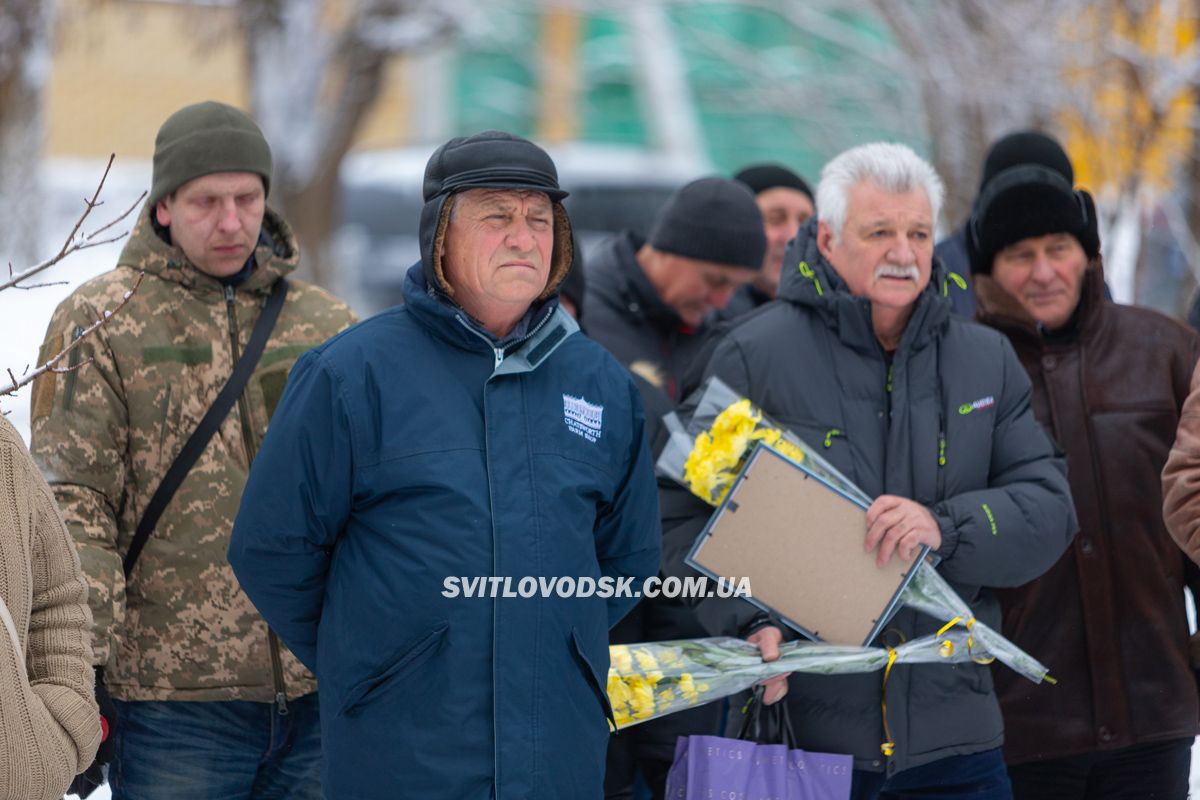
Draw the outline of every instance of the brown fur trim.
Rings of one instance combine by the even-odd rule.
[[[554,216],[554,243],[550,271],[546,287],[538,298],[537,303],[543,301],[552,295],[566,278],[572,263],[574,254],[571,227],[569,218],[561,203],[555,202],[553,206]]]
[[[450,297],[454,297],[454,290],[445,277],[442,258],[444,249],[444,245],[452,210],[455,204],[456,194],[451,194],[444,203],[434,237],[432,249],[432,256],[434,273],[438,281],[440,290]]]

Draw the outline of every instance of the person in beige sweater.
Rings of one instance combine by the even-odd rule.
[[[87,603],[87,587],[76,550],[55,505],[51,491],[30,458],[23,441],[10,423],[0,414],[0,800],[53,800],[61,798],[74,776],[91,763],[103,734],[94,695],[91,640],[91,616]]]

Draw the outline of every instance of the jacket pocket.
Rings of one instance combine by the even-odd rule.
[[[580,666],[585,678],[596,694],[604,714],[610,725],[612,730],[616,730],[615,718],[606,691],[607,674],[602,678],[586,654],[584,646],[576,629],[572,626],[571,633],[571,644],[577,662]]]
[[[346,715],[365,704],[373,694],[389,682],[406,676],[427,661],[441,649],[447,637],[448,623],[442,623],[400,648],[401,656],[381,671],[357,683],[348,690],[341,704],[340,714]]]

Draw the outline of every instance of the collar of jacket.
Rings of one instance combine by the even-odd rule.
[[[495,374],[510,374],[535,370],[569,336],[579,330],[579,326],[571,316],[559,306],[557,292],[543,302],[532,305],[525,316],[505,339],[499,340],[470,315],[446,296],[428,285],[423,264],[419,261],[406,272],[403,292],[405,307],[431,334],[454,346],[467,351],[496,355],[497,351],[503,351],[503,359],[497,359]]]
[[[1032,349],[1065,349],[1093,337],[1102,325],[1111,301],[1105,297],[1102,259],[1098,255],[1089,265],[1084,275],[1080,302],[1068,323],[1069,331],[1049,333],[1024,311],[1023,307],[990,276],[981,274],[973,277],[978,305],[976,315],[977,321],[1002,332],[1016,345]]]
[[[806,223],[789,246],[785,258],[777,298],[812,310],[820,316],[846,346],[865,352],[879,352],[881,347],[873,329],[869,299],[851,294],[845,282],[819,251],[816,241],[817,222],[814,217]],[[899,350],[906,351],[922,348],[943,332],[949,323],[952,306],[942,289],[947,277],[946,269],[939,258],[934,256],[930,281],[917,299],[899,344]]]
[[[223,297],[224,287],[221,281],[197,269],[179,247],[165,242],[154,231],[150,218],[153,208],[146,204],[143,208],[118,261],[118,265],[135,269],[168,281],[177,283],[197,295],[215,302]],[[295,270],[299,261],[299,247],[291,228],[276,212],[267,207],[264,216],[262,231],[254,255],[257,266],[250,276],[237,286],[237,290],[266,295],[277,281]]]
[[[625,231],[613,237],[602,246],[612,250],[609,254],[598,257],[597,261],[610,261],[616,265],[616,269],[589,271],[588,278],[597,282],[597,290],[600,294],[609,296],[614,303],[627,310],[631,315],[645,319],[664,337],[683,325],[682,320],[672,307],[664,302],[638,262],[635,255],[646,242],[642,237],[631,231]]]

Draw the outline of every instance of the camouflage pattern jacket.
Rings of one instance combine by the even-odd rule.
[[[292,698],[316,690],[314,677],[276,641],[241,588],[226,559],[230,535],[253,455],[281,394],[290,368],[299,355],[355,322],[350,308],[319,288],[292,279],[285,306],[246,389],[164,511],[126,584],[121,564],[143,512],[164,475],[230,375],[273,284],[296,267],[300,256],[288,224],[268,208],[252,274],[234,290],[193,267],[181,250],[162,241],[150,225],[150,209],[144,209],[115,268],[82,285],[56,308],[42,350],[43,359],[57,353],[103,312],[116,307],[144,270],[145,278],[127,306],[68,357],[79,370],[39,377],[32,391],[32,452],[50,483],[68,526],[79,544],[96,625],[94,649],[113,697],[126,700],[274,700],[282,689]]]

